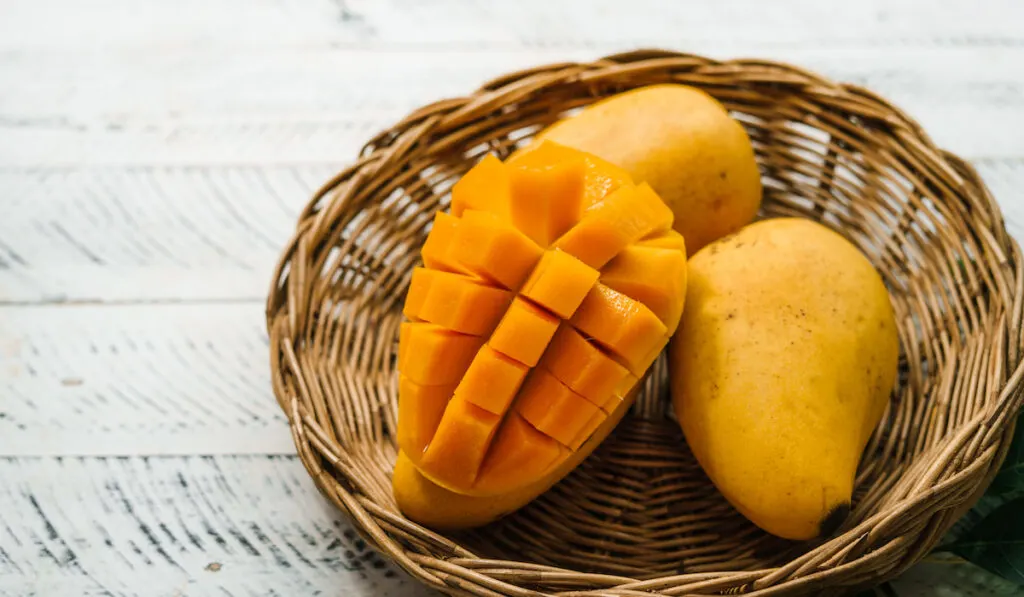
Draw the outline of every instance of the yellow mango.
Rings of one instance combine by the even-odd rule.
[[[590,105],[574,115],[555,123],[538,134],[536,141],[552,141],[593,154],[625,169],[637,183],[647,182],[675,214],[675,229],[685,237],[686,245],[692,254],[713,240],[735,231],[753,220],[763,199],[760,174],[750,139],[741,125],[711,96],[696,88],[675,84],[659,84],[620,93]]]
[[[856,247],[835,232],[808,220],[786,218],[758,222],[732,236],[710,244],[689,260],[686,307],[670,350],[672,399],[676,413],[692,452],[726,499],[758,526],[781,537],[800,540],[833,533],[849,511],[856,469],[866,444],[884,412],[896,377],[899,346],[893,310],[881,277]]]

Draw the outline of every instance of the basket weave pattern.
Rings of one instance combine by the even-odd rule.
[[[273,388],[288,418],[300,459],[324,495],[349,515],[368,541],[424,583],[454,595],[637,595],[730,594],[791,595],[872,585],[898,574],[926,554],[985,489],[1005,455],[1022,400],[1021,336],[1024,292],[1020,249],[1007,233],[999,209],[974,170],[957,157],[936,148],[916,122],[870,92],[782,64],[751,60],[726,62],[662,51],[640,51],[582,64],[553,64],[500,77],[468,96],[426,105],[368,142],[357,161],[325,184],[308,204],[275,272],[267,306]],[[630,88],[669,81],[701,87],[720,100],[749,131],[762,171],[765,193],[762,216],[795,215],[821,221],[856,243],[885,277],[896,310],[901,346],[900,376],[890,405],[868,447],[859,470],[852,515],[835,536],[815,543],[790,543],[766,535],[733,511],[700,471],[669,412],[665,359],[657,361],[631,414],[581,467],[526,508],[500,522],[472,532],[442,536],[405,519],[394,506],[389,477],[396,453],[397,378],[395,358],[403,295],[434,212],[447,207],[449,186],[488,151],[504,158],[536,132],[569,111]]]

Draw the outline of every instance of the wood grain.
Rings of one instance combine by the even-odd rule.
[[[0,575],[0,595],[24,597],[30,595],[264,596],[335,595],[413,596],[430,595],[368,548],[333,507],[320,496],[297,459],[290,457],[249,456],[245,457],[123,458],[0,458]]]
[[[6,21],[0,23],[0,48],[75,48],[129,44],[158,46],[183,39],[209,45],[234,43],[258,45],[327,43],[386,49],[394,46],[457,47],[567,47],[612,42],[628,46],[659,44],[677,46],[683,43],[727,43],[750,40],[765,43],[827,47],[867,41],[890,45],[1004,45],[1024,41],[1019,25],[1020,3],[1015,0],[987,0],[982,11],[974,4],[958,0],[866,1],[825,4],[814,0],[789,0],[783,5],[733,0],[672,6],[658,0],[634,0],[625,7],[615,0],[523,0],[513,3],[475,3],[458,0],[221,0],[214,3],[190,0],[169,4],[153,0],[104,0],[87,4],[55,0],[28,1],[2,0],[0,10]],[[47,23],[50,36],[17,25],[26,23]]]
[[[17,81],[0,94],[0,165],[15,166],[282,164],[325,162],[339,165],[350,161],[366,139],[418,106],[447,97],[463,95],[500,73],[542,63],[591,58],[626,46],[603,42],[591,48],[417,52],[408,50],[379,52],[328,47],[286,46],[274,51],[249,47],[181,47],[170,53],[159,49],[104,49],[78,54],[37,50],[13,53],[0,60],[0,81]],[[939,144],[968,157],[1019,157],[1024,155],[1024,139],[1003,132],[1024,128],[1024,91],[1020,86],[1024,45],[928,48],[863,45],[823,49],[772,47],[745,42],[739,45],[690,48],[724,57],[755,56],[789,61],[838,79],[862,85],[882,94],[921,121]]]
[[[294,447],[285,420],[270,390],[267,343],[262,316],[262,304],[230,304],[210,305],[60,306],[0,308],[0,456],[164,455],[227,454],[294,454]]]

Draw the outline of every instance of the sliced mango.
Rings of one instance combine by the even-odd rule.
[[[518,289],[540,259],[544,251],[524,234],[492,213],[472,210],[467,210],[461,219],[449,247],[448,262],[508,289]]]
[[[479,280],[464,275],[417,267],[413,272],[403,314],[407,317],[437,324],[447,329],[471,335],[487,335],[495,328],[513,297],[510,291],[481,284]]]
[[[485,341],[484,337],[461,334],[427,322],[406,322],[401,325],[400,349],[398,371],[414,383],[421,385],[443,385],[459,382],[476,353]]]
[[[572,447],[577,437],[588,425],[592,418],[603,412],[599,408],[567,387],[544,369],[534,369],[525,383],[514,408],[523,418],[537,429],[567,447]]]
[[[461,487],[472,487],[481,464],[501,420],[501,416],[493,414],[462,399],[454,398],[448,404],[435,434],[418,464],[429,477],[439,484],[457,489]],[[409,454],[415,461],[415,455]]]
[[[551,311],[561,318],[568,318],[574,313],[590,290],[600,277],[600,272],[588,266],[575,257],[563,251],[557,249],[546,251],[533,271],[520,290],[520,294]]]
[[[576,223],[583,206],[585,165],[579,155],[542,166],[532,167],[515,167],[510,169],[512,202],[510,209],[512,223],[541,246],[547,246]]]
[[[657,315],[668,329],[675,330],[682,314],[685,296],[687,264],[685,253],[676,250],[645,245],[633,245],[625,248],[605,266],[601,273],[601,282],[608,287],[642,303]]]
[[[684,237],[676,231],[670,229],[653,235],[637,241],[636,245],[640,246],[660,248],[675,250],[685,254],[687,253]]]
[[[399,392],[402,398],[399,402],[397,439],[399,447],[404,451],[411,454],[422,454],[433,437],[448,403],[455,391],[455,384],[431,386],[422,386],[411,381],[403,375],[399,375]]]
[[[452,188],[452,214],[438,214],[422,250],[424,265],[411,275],[399,340],[399,459],[394,478],[395,496],[402,511],[418,520],[451,528],[477,525],[502,512],[494,508],[517,508],[559,479],[596,446],[629,407],[638,381],[658,355],[679,319],[685,288],[685,247],[680,236],[671,230],[672,214],[645,184],[634,185],[622,169],[580,151],[545,142],[505,163],[486,157]]]
[[[646,363],[653,351],[662,345],[668,329],[653,312],[641,303],[598,283],[587,296],[570,321],[575,328],[591,337],[622,360],[628,369],[639,378],[646,369]]]
[[[462,216],[464,211],[471,210],[487,212],[508,220],[511,201],[509,169],[495,156],[489,154],[452,186],[451,213],[457,217]]]
[[[594,413],[582,426],[568,446],[570,450],[575,451],[586,442],[607,418],[608,413],[600,410]]]
[[[455,396],[496,415],[504,414],[523,382],[530,368],[484,345],[476,355],[455,391]]]
[[[489,346],[507,356],[530,367],[536,365],[559,326],[559,319],[550,313],[517,296],[512,302],[509,308],[488,341]]]
[[[591,343],[570,325],[562,324],[554,336],[539,365],[575,392],[605,411],[613,410],[616,397],[616,391],[628,377],[635,379],[626,368]]]
[[[600,269],[629,244],[649,234],[670,229],[673,221],[672,212],[646,184],[636,186],[623,186],[587,210],[578,224],[557,240],[553,246],[574,255],[589,266]]]
[[[567,451],[556,441],[536,429],[518,414],[513,412],[507,416],[492,443],[491,449],[482,466],[473,488],[474,493],[483,495],[508,492],[529,484],[542,477],[560,460],[566,457]]]
[[[425,266],[432,269],[454,272],[465,272],[468,271],[457,262],[457,254],[450,250],[455,240],[460,221],[448,213],[442,212],[436,212],[431,230],[427,237],[421,250],[421,256]]]
[[[509,166],[532,168],[540,168],[552,163],[582,157],[585,168],[584,197],[582,207],[585,209],[602,200],[613,191],[623,185],[632,184],[632,179],[626,170],[591,154],[549,141],[543,141],[517,153],[506,162]]]

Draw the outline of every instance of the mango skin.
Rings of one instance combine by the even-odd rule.
[[[393,495],[401,512],[411,520],[433,529],[442,531],[475,528],[495,521],[521,508],[549,489],[573,470],[606,438],[632,406],[639,383],[630,394],[608,417],[583,445],[558,466],[538,481],[517,491],[497,496],[469,496],[453,492],[431,481],[418,470],[406,454],[399,452],[392,478]]]
[[[854,245],[820,224],[799,218],[761,221],[704,248],[689,260],[686,308],[670,349],[672,401],[690,449],[716,486],[735,508],[764,530],[787,539],[804,540],[832,533],[848,514],[856,470],[863,451],[888,402],[898,368],[898,336],[890,299],[880,276]]]
[[[546,139],[592,153],[625,169],[637,183],[646,181],[675,213],[674,228],[684,236],[687,248],[694,253],[710,242],[735,231],[753,220],[762,201],[762,183],[750,139],[741,125],[733,119],[719,102],[700,89],[676,84],[663,84],[639,88],[615,95],[584,108],[580,113],[555,123],[539,133],[536,140]]]

